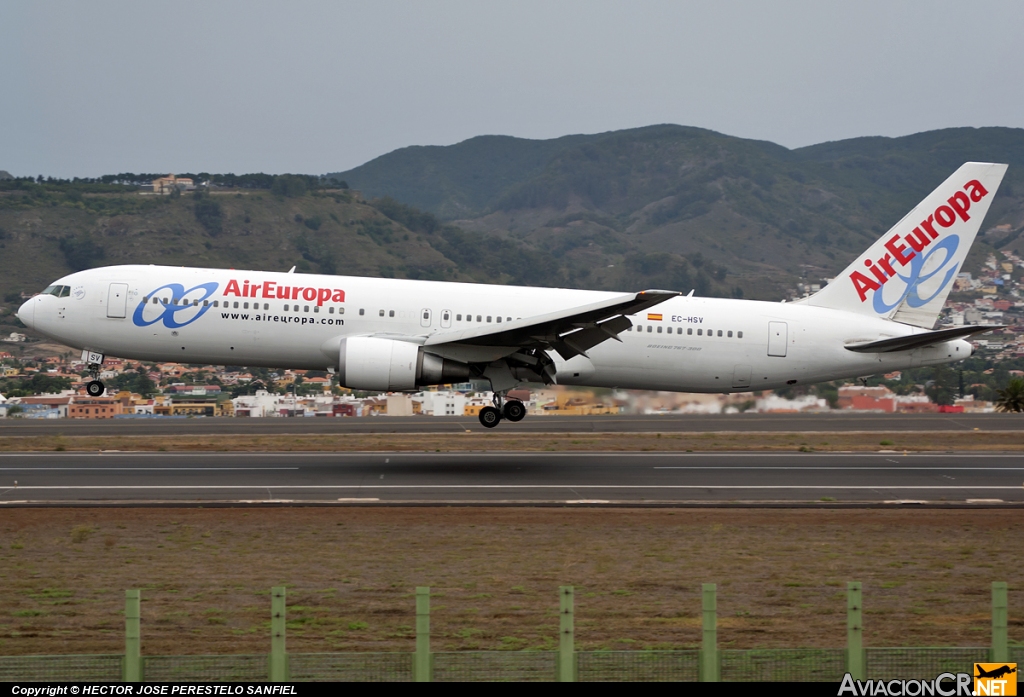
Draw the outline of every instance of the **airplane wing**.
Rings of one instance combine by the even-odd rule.
[[[617,335],[633,325],[625,316],[637,313],[681,294],[673,291],[657,290],[647,290],[637,293],[624,294],[593,303],[519,319],[505,324],[446,331],[433,334],[425,340],[424,347],[456,344],[464,346],[499,346],[520,349],[553,349],[567,360],[578,355],[586,355],[587,350],[609,339],[620,340]]]
[[[1005,328],[1006,325],[970,325],[926,332],[869,342],[849,344],[844,347],[852,352],[872,353],[883,353],[915,349],[967,336]]]

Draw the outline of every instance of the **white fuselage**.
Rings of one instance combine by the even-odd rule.
[[[36,295],[18,311],[27,325],[64,344],[106,355],[141,360],[315,369],[335,368],[339,338],[370,335],[425,338],[435,333],[509,321],[591,303],[617,294],[592,291],[390,279],[153,266],[116,266],[77,272],[54,283],[70,289],[62,295]],[[567,363],[556,358],[559,384],[696,392],[733,392],[774,388],[795,383],[805,384],[960,360],[971,355],[971,344],[959,339],[928,348],[888,353],[856,353],[843,348],[847,344],[907,335],[922,331],[893,321],[809,305],[679,296],[629,318],[635,326],[620,334],[621,341],[607,340]]]

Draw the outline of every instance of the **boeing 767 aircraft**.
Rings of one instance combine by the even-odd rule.
[[[516,422],[526,416],[523,403],[504,398],[509,390],[525,382],[696,392],[740,392],[819,382],[963,360],[973,349],[964,337],[1002,327],[972,326],[932,329],[1008,167],[1002,164],[965,163],[821,291],[795,303],[705,298],[657,289],[628,293],[216,269],[128,265],[92,269],[65,276],[22,305],[17,315],[28,326],[61,343],[81,349],[95,377],[86,390],[95,397],[105,390],[96,377],[106,355],[142,360],[316,369],[336,372],[340,385],[357,390],[398,391],[477,378],[491,382],[495,404],[480,411],[481,424],[493,428],[503,419]]]

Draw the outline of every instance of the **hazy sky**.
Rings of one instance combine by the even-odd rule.
[[[89,176],[126,171],[294,172],[315,173],[344,170],[407,144],[451,144],[483,133],[545,138],[665,123],[699,126],[734,135],[769,140],[791,147],[863,135],[899,135],[952,126],[1024,126],[1024,1],[830,2],[637,2],[509,2],[279,2],[58,2],[1,0],[0,5],[0,167],[18,175]]]

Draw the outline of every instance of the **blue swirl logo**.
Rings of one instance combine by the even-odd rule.
[[[186,326],[196,321],[208,311],[212,305],[206,302],[214,293],[220,285],[216,282],[208,282],[186,290],[182,284],[173,283],[162,286],[146,295],[133,314],[132,320],[136,326],[146,327],[162,321],[165,327],[174,329]]]
[[[956,264],[945,270],[945,274],[933,291],[928,291],[927,297],[921,297],[919,290],[922,285],[939,275],[954,257],[959,245],[959,236],[951,234],[937,244],[926,254],[917,254],[909,261],[909,271],[906,276],[898,273],[873,294],[873,309],[880,314],[886,314],[896,307],[906,299],[908,306],[919,309],[938,296],[954,277],[960,264]],[[897,287],[893,282],[897,278],[905,283],[905,287],[901,294],[891,303],[887,303],[884,297],[884,292],[889,286]],[[945,255],[941,262],[934,264],[934,268],[926,273],[922,273],[932,256],[941,251]]]

